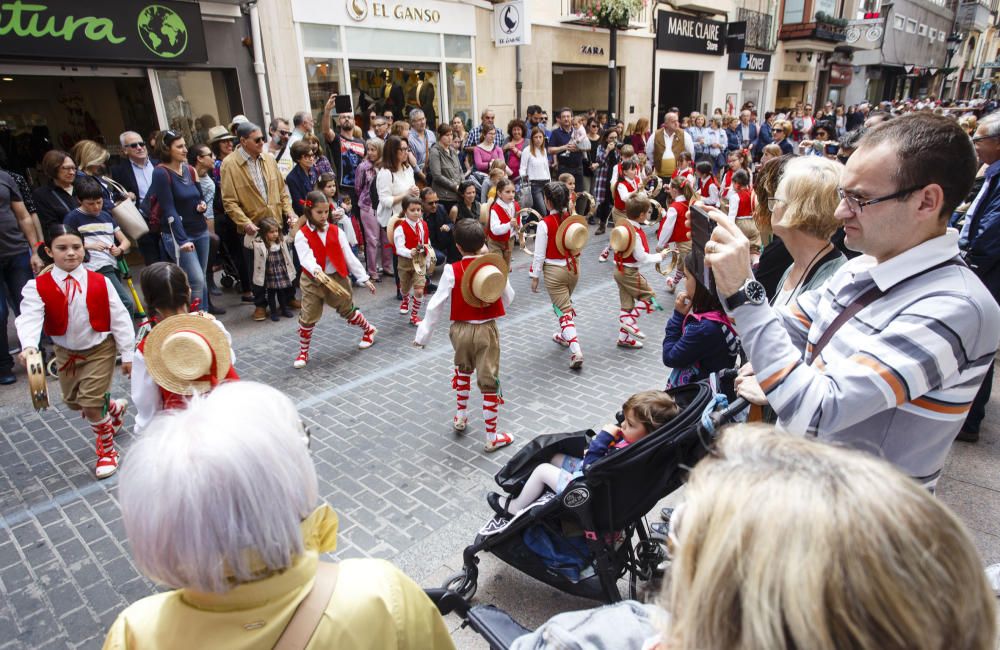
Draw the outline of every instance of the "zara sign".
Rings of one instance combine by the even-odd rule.
[[[720,55],[724,53],[727,34],[727,23],[714,21],[674,12],[659,11],[657,19],[656,40],[656,49],[703,54],[711,54]]]

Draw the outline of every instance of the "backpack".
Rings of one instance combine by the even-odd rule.
[[[148,209],[147,214],[149,215],[148,222],[150,232],[156,234],[160,234],[162,225],[163,218],[162,209],[155,195],[151,193],[147,193]],[[172,177],[173,173],[165,164],[160,164],[156,166],[164,168],[167,172],[168,183],[171,187],[172,192]],[[191,175],[192,180],[197,187],[198,181],[194,168],[190,165],[185,164]]]
[[[373,213],[377,213],[379,205],[379,198],[377,186],[377,170],[372,166],[373,175],[368,189]]]

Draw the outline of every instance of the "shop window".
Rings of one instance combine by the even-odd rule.
[[[461,117],[468,127],[476,118],[473,108],[472,64],[447,63],[446,70],[448,89],[448,96],[451,109],[451,117],[457,116]]]
[[[936,40],[937,36],[937,29],[935,28],[930,28],[929,31],[929,40],[933,41]]]
[[[333,51],[338,52],[342,50],[339,27],[335,26],[303,23],[301,27],[302,41],[303,49],[307,51]]]
[[[915,19],[907,19],[906,24],[906,32],[912,34],[917,33],[918,23]]]
[[[226,75],[221,71],[191,70],[158,70],[157,74],[161,95],[166,115],[168,128],[182,132],[188,145],[208,142],[208,129],[220,124],[227,124],[234,112],[230,104],[227,90],[228,86]]]
[[[927,34],[928,29],[926,24],[920,24],[918,28],[918,35],[922,36],[926,36]]]
[[[905,28],[905,16],[898,14],[893,14],[893,25],[894,29],[901,31]]]
[[[369,54],[376,54],[382,56],[396,55],[410,57],[425,57],[437,59],[441,58],[441,46],[439,33],[411,32],[392,30],[346,27],[346,48],[352,55]]]
[[[448,58],[455,58],[472,59],[472,53],[471,38],[467,36],[445,35],[444,38],[445,56]]]
[[[938,41],[941,42],[945,42],[946,38],[944,30],[940,30],[938,34]]]
[[[305,57],[305,66],[310,107],[315,117],[316,124],[320,124],[323,111],[327,100],[331,94],[340,94],[344,87],[341,75],[341,67],[340,60],[336,59]]]
[[[785,0],[783,19],[783,24],[791,24],[800,23],[803,21],[804,11],[804,0]]]

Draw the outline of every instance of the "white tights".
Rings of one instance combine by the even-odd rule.
[[[549,462],[540,464],[534,468],[519,496],[510,500],[506,509],[512,515],[531,504],[543,494],[547,487],[556,493],[559,480],[564,471],[562,466],[565,455],[560,453],[554,455]]]

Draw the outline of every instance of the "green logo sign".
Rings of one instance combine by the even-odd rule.
[[[181,17],[171,9],[161,5],[149,5],[140,12],[137,22],[138,34],[144,45],[153,53],[160,57],[170,59],[181,55],[186,49],[188,42],[188,32],[187,27]]]

